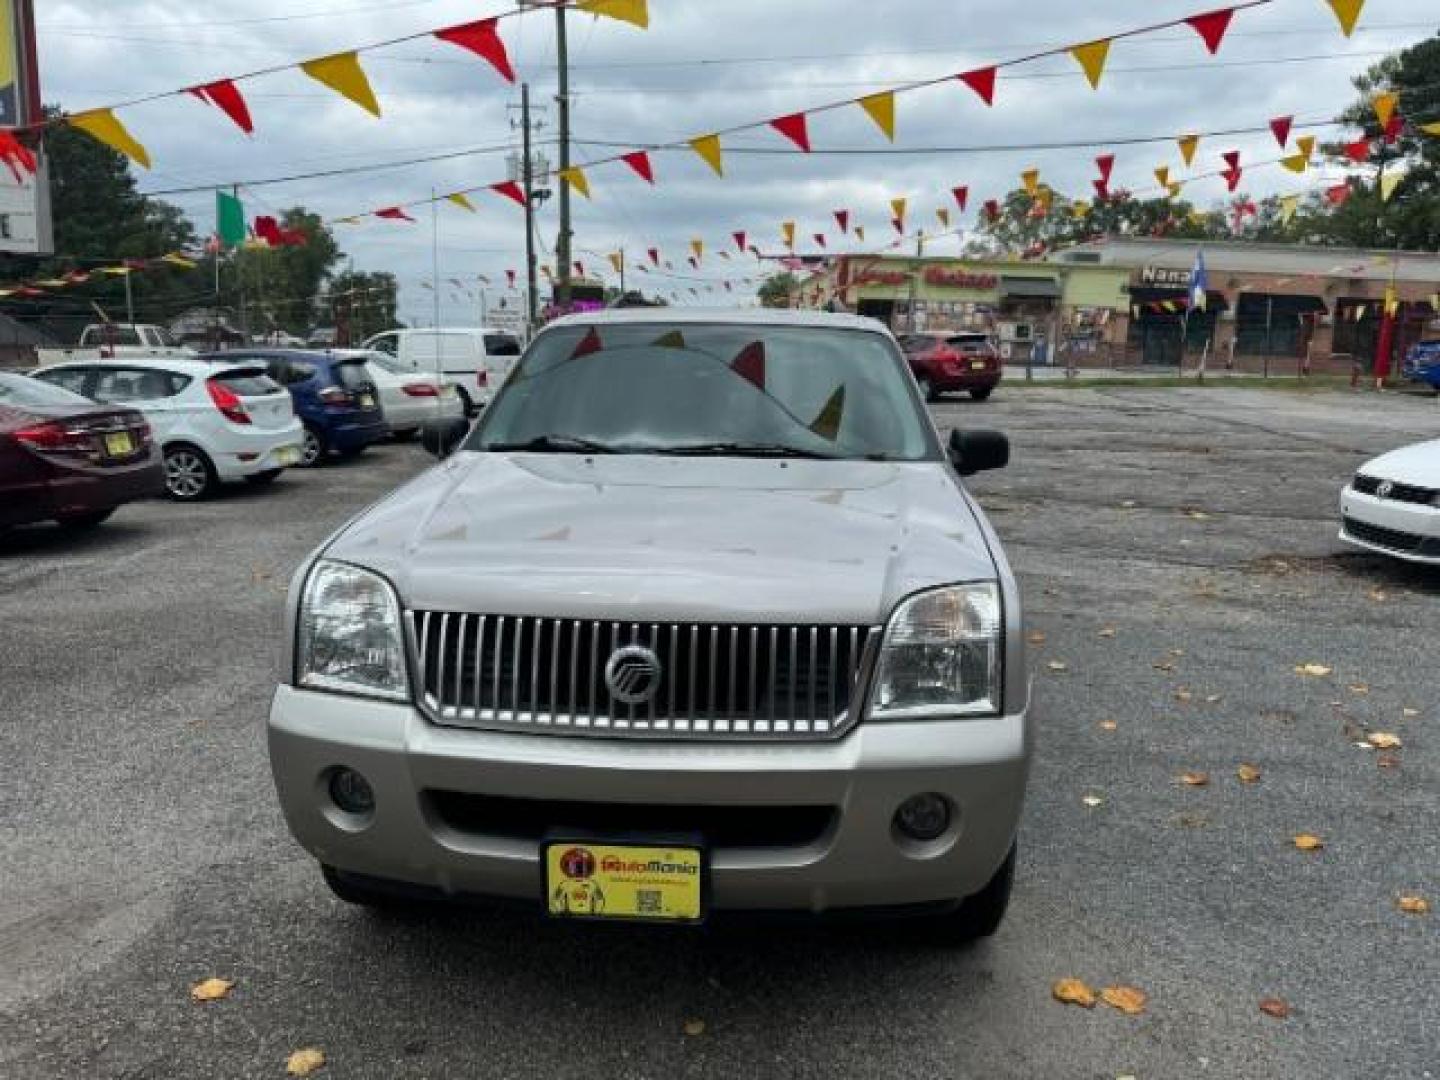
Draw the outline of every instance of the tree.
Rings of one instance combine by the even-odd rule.
[[[330,282],[327,294],[320,297],[318,321],[336,326],[340,341],[357,345],[375,334],[397,326],[398,286],[395,275],[385,272],[344,272],[334,277]]]
[[[335,265],[344,257],[329,228],[318,215],[297,206],[283,210],[278,219],[280,229],[302,233],[306,241],[301,245],[254,249],[243,248],[232,256],[232,272],[222,271],[222,288],[229,306],[246,311],[251,331],[280,329],[303,337],[311,327],[319,296]]]
[[[762,306],[773,308],[784,308],[790,306],[790,298],[800,287],[799,279],[792,272],[786,271],[770,276],[760,285],[757,294]]]

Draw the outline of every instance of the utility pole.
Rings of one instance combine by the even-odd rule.
[[[438,204],[436,192],[432,187],[431,207],[432,211],[432,263],[433,327],[438,330],[440,326],[440,293],[439,252],[438,236],[439,232],[438,217]],[[437,343],[437,358],[439,353]]]
[[[620,297],[623,298],[626,292],[625,283],[625,250],[622,245],[618,250],[620,258],[619,261],[619,285]]]
[[[123,276],[124,280],[127,315],[127,323],[133,327],[135,322],[132,285],[131,281],[133,270],[127,267]]]
[[[566,6],[558,2],[555,7],[557,24],[558,102],[559,115],[559,172],[563,174],[570,166],[570,137],[568,77],[568,55]],[[572,258],[571,197],[570,185],[557,177],[560,225],[556,249],[558,277],[558,304],[562,311],[567,311],[572,297],[571,280]]]
[[[531,130],[529,85],[525,82],[522,86],[522,172],[525,201],[527,289],[527,330],[533,334],[537,321],[537,264],[535,252],[533,185],[534,178],[531,151]]]

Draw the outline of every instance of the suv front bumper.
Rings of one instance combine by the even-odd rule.
[[[1030,730],[1026,715],[912,723],[864,723],[834,742],[669,742],[484,732],[434,726],[413,708],[280,686],[274,698],[269,723],[270,759],[283,811],[294,837],[319,861],[342,871],[452,893],[541,901],[539,841],[472,819],[460,825],[437,811],[433,792],[567,803],[625,804],[652,818],[654,834],[674,832],[666,806],[768,809],[779,817],[796,806],[831,807],[828,823],[816,836],[785,846],[710,846],[710,906],[720,909],[819,911],[954,902],[981,890],[1003,863],[1017,830],[1030,755]],[[945,795],[952,805],[951,829],[936,841],[921,843],[900,836],[892,821],[903,800],[927,791]],[[375,810],[363,819],[345,813],[330,799],[328,779],[341,766],[360,771],[375,791]]]

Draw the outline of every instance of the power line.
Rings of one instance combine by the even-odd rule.
[[[337,15],[356,15],[380,11],[391,12],[398,9],[430,6],[443,0],[392,0],[388,3],[357,7],[332,8],[317,11],[234,20],[203,22],[188,22],[184,24],[186,28],[229,27],[298,21],[317,18],[328,18]],[[74,24],[54,23],[42,23],[36,28],[41,31],[73,32],[80,28]],[[128,24],[134,29],[162,29],[174,27],[174,22]]]

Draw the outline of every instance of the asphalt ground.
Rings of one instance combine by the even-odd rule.
[[[268,491],[238,489],[202,506],[136,505],[85,538],[31,529],[0,544],[0,1077],[281,1077],[291,1050],[321,1047],[332,1077],[1166,1077],[1426,1078],[1440,1074],[1440,673],[1440,573],[1350,551],[1335,539],[1337,489],[1366,456],[1440,432],[1436,402],[1396,396],[1159,389],[1002,389],[983,406],[961,399],[935,407],[940,426],[997,426],[1013,438],[1014,465],[974,482],[1022,579],[1034,649],[1038,742],[1011,915],[995,938],[965,951],[944,950],[892,926],[747,925],[702,932],[558,926],[513,911],[469,910],[380,917],[336,902],[285,830],[272,793],[262,737],[288,574],[333,528],[428,462],[416,446],[384,446],[357,462],[287,476]],[[1144,1014],[1058,1004],[1050,991],[1060,977],[1144,990]],[[190,985],[212,975],[236,981],[226,1000],[192,1003]],[[1401,748],[1385,752],[1355,746],[1377,731],[1399,736]],[[1399,912],[1402,893],[1429,898],[1431,915]],[[1325,843],[1308,854],[1291,842],[1304,832]],[[1284,1000],[1288,1018],[1260,1011],[1265,998]],[[1262,770],[1255,784],[1236,778],[1242,762]],[[1205,787],[1181,783],[1184,771],[1208,773]],[[1334,669],[1322,677],[1295,673],[1311,662]]]

